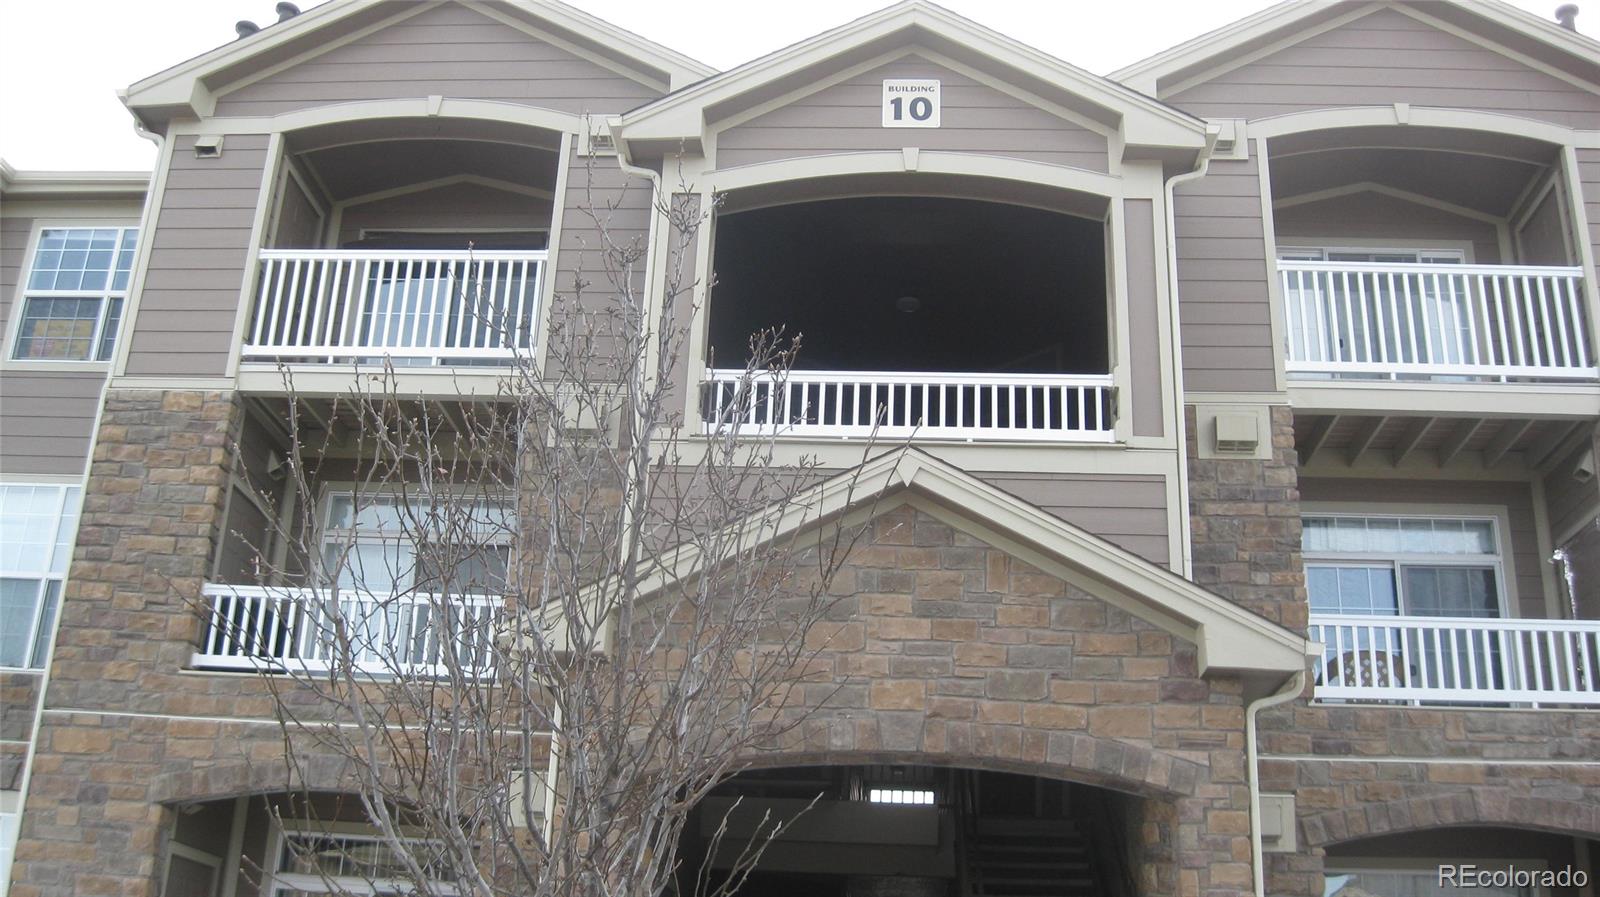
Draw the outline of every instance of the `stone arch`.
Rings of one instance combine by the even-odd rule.
[[[1346,841],[1446,827],[1482,826],[1511,828],[1593,837],[1600,833],[1600,803],[1530,795],[1521,789],[1479,788],[1472,791],[1400,799],[1325,812],[1303,818],[1300,823],[1307,845],[1324,847]]]
[[[1031,758],[996,741],[994,751],[980,753],[944,750],[908,749],[892,750],[836,746],[825,749],[764,752],[748,759],[750,769],[820,766],[883,765],[910,765],[1009,773],[1104,788],[1158,801],[1194,796],[1202,779],[1203,767],[1191,761],[1129,743],[1078,733],[1034,731],[1024,733],[1020,743],[1042,739],[1047,745],[1047,759]]]
[[[354,769],[348,761],[328,754],[299,758],[292,770],[284,760],[256,763],[243,759],[225,761],[204,767],[160,774],[152,779],[149,790],[151,802],[161,804],[195,803],[272,792],[321,791],[348,791],[354,783]]]

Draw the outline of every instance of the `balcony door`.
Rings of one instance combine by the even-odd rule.
[[[1465,304],[1468,300],[1458,279],[1419,268],[1409,272],[1404,266],[1462,265],[1465,261],[1463,250],[1326,248],[1282,248],[1278,260],[1351,264],[1350,270],[1330,270],[1296,282],[1299,295],[1287,296],[1293,309],[1315,309],[1311,313],[1292,317],[1289,323],[1290,346],[1319,344],[1325,359],[1367,364],[1384,358],[1412,364],[1465,364],[1469,358],[1472,337]]]
[[[1374,618],[1449,618],[1455,620],[1497,619],[1507,615],[1500,541],[1492,518],[1329,514],[1304,518],[1303,552],[1312,615],[1351,617],[1350,625],[1333,624],[1337,637],[1326,639],[1324,679],[1346,686],[1401,687],[1427,680],[1439,687],[1503,686],[1502,644],[1462,628],[1443,632],[1427,624],[1389,627]]]

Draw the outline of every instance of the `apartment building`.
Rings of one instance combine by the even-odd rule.
[[[547,309],[593,274],[599,230],[640,236],[650,249],[641,281],[660,289],[669,210],[684,202],[715,213],[687,256],[695,287],[677,411],[691,433],[725,410],[750,331],[781,323],[806,334],[787,405],[751,405],[749,425],[780,430],[779,454],[877,485],[870,537],[843,570],[859,594],[819,667],[834,686],[814,738],[727,784],[752,805],[824,794],[823,820],[774,845],[748,887],[761,892],[975,896],[1440,894],[1439,863],[1586,873],[1591,884],[1512,884],[1484,894],[1592,895],[1600,868],[1600,362],[1600,43],[1492,0],[1288,2],[1102,78],[920,0],[895,5],[721,74],[567,6],[533,0],[333,0],[131,85],[123,100],[161,149],[151,176],[6,172],[0,186],[0,502],[5,712],[0,810],[16,835],[10,894],[280,895],[327,888],[290,845],[314,834],[283,817],[282,743],[258,650],[214,622],[256,612],[250,552],[272,529],[257,494],[287,450],[284,366],[310,400],[355,388],[362,363],[389,356],[404,394],[466,405],[493,400],[509,358],[539,354]],[[492,281],[501,330],[477,332],[415,289],[469,264]],[[904,448],[863,463],[873,413]],[[331,529],[349,472],[319,482]],[[300,770],[320,794],[347,788],[337,768]],[[299,663],[296,637],[263,649]],[[837,491],[827,514],[865,509]]]

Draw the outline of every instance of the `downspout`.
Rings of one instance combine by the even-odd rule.
[[[1192,527],[1190,522],[1187,453],[1187,432],[1183,383],[1183,359],[1181,339],[1179,290],[1175,227],[1175,190],[1178,185],[1201,178],[1207,174],[1215,141],[1220,134],[1220,126],[1207,124],[1206,146],[1199,155],[1195,169],[1167,178],[1164,192],[1169,310],[1172,352],[1173,381],[1171,385],[1176,412],[1175,417],[1176,448],[1181,529],[1179,536],[1180,558],[1180,574],[1187,579],[1193,579]]]
[[[1250,808],[1250,824],[1253,880],[1255,897],[1266,897],[1264,874],[1264,861],[1262,853],[1261,796],[1257,732],[1257,715],[1260,710],[1280,705],[1298,697],[1303,690],[1307,673],[1303,670],[1294,675],[1287,685],[1277,692],[1251,702],[1246,709],[1246,742]]]

